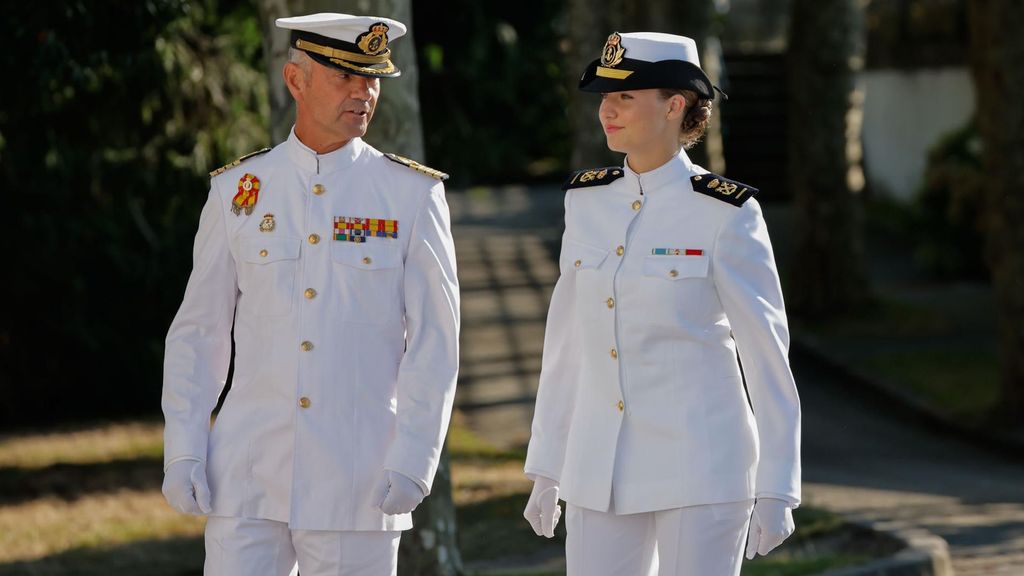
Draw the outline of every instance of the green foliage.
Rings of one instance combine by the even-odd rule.
[[[0,298],[9,307],[0,317],[0,423],[8,426],[85,415],[108,415],[158,408],[163,336],[181,296],[190,265],[191,244],[207,184],[206,170],[264,143],[267,102],[260,61],[260,34],[253,6],[241,0],[154,0],[126,3],[82,1],[22,3],[11,9],[0,25],[0,34],[8,41],[0,61],[9,84],[0,107],[0,182],[9,207],[4,233],[11,250],[8,276]]]
[[[564,2],[557,0],[529,0],[513,3],[450,0],[443,11],[430,3],[414,3],[414,22],[420,72],[420,92],[424,133],[429,163],[451,174],[453,186],[487,183],[519,182],[547,178],[561,179],[567,165],[570,147],[566,89],[561,68],[564,58],[560,48]]]
[[[941,139],[930,152],[924,179],[915,202],[912,225],[921,238],[914,256],[924,271],[935,278],[946,280],[987,280],[988,274],[983,255],[983,239],[978,228],[980,205],[982,201],[983,172],[981,161],[981,143],[975,124],[972,122]]]

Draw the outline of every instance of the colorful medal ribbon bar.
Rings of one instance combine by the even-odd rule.
[[[654,248],[652,251],[652,255],[672,255],[679,256],[677,255],[692,256],[700,256],[704,254],[703,249],[689,249],[667,248]]]
[[[361,243],[366,241],[367,237],[398,238],[398,221],[385,219],[346,217],[334,217],[334,230],[335,240]]]

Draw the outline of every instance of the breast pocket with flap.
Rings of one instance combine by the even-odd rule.
[[[290,313],[294,295],[295,277],[298,271],[298,263],[301,247],[301,239],[286,237],[255,237],[242,239],[240,245],[240,253],[242,264],[239,268],[239,285],[244,306],[259,316],[278,316]]]
[[[331,248],[337,287],[334,296],[339,299],[342,320],[371,324],[390,324],[400,320],[404,310],[403,274],[404,270],[401,250],[399,245],[361,243],[333,242]]]

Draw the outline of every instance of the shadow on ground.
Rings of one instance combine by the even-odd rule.
[[[178,538],[163,540],[140,541],[120,546],[91,549],[76,549],[37,560],[0,564],[0,576],[65,576],[71,574],[79,576],[105,576],[113,574],[121,576],[201,576],[204,555],[202,538]]]
[[[162,458],[137,458],[85,464],[56,464],[40,468],[18,468],[12,467],[0,468],[0,505],[12,505],[47,496],[52,496],[71,501],[94,494],[115,492],[122,489],[144,490],[160,488],[162,481]]]

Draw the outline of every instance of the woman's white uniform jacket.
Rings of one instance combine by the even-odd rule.
[[[164,380],[165,464],[183,459],[206,460],[214,515],[286,521],[295,530],[393,530],[411,527],[410,515],[386,516],[377,507],[382,496],[374,493],[387,468],[405,474],[428,491],[436,470],[454,396],[458,359],[459,298],[455,258],[442,182],[390,159],[358,138],[333,153],[317,155],[292,134],[285,143],[214,176],[195,242],[194,266],[183,300],[167,336]],[[226,382],[234,331],[235,357],[232,387],[211,431],[210,415]],[[257,181],[259,198],[247,215],[245,201]]]
[[[800,412],[798,395],[788,361],[789,337],[781,290],[768,234],[753,189],[711,174],[695,164],[682,152],[660,168],[639,175],[626,166],[577,172],[566,186],[564,234],[560,260],[561,275],[553,292],[546,328],[542,369],[525,472],[560,481],[562,499],[583,508],[627,514],[769,496],[800,504]]]

